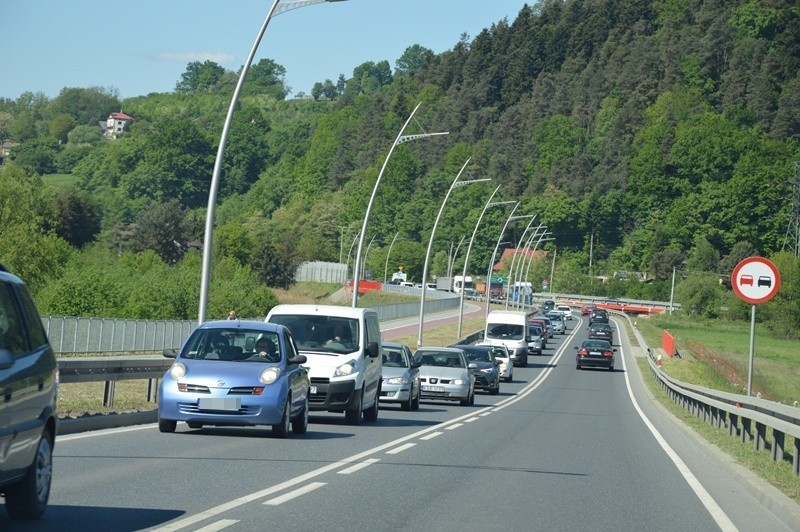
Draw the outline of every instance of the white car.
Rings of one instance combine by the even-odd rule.
[[[555,308],[562,313],[565,320],[572,320],[573,318],[573,314],[572,309],[570,306],[566,305],[559,305]]]
[[[475,345],[480,345],[489,346],[493,348],[492,350],[496,360],[497,360],[501,363],[498,367],[500,379],[506,382],[513,382],[513,373],[514,365],[511,360],[509,352],[505,345],[494,345],[488,342],[479,342]]]

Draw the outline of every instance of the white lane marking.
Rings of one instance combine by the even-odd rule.
[[[643,412],[633,394],[626,365],[623,347],[620,342],[620,351],[627,390],[631,401],[637,413],[666,454],[670,458],[703,505],[721,529],[726,532],[738,531],[737,528],[684,462],[672,448]],[[620,325],[617,323],[618,331]]]
[[[263,504],[266,505],[276,506],[313,491],[327,484],[323,482],[314,482],[307,485],[280,496],[264,502]]]
[[[355,472],[380,461],[380,459],[376,458],[371,458],[359,463],[354,465],[348,468],[346,468],[337,472],[339,474],[343,474],[347,475]]]
[[[386,454],[397,454],[411,448],[416,446],[418,444],[414,443],[407,443],[405,444],[400,446],[396,448],[386,451]]]
[[[445,427],[445,430],[454,430],[464,425],[464,423],[454,423],[449,426]]]
[[[210,524],[205,527],[198,529],[194,532],[216,532],[222,530],[239,522],[239,520],[225,519]]]
[[[151,423],[150,424],[138,425],[127,427],[122,427],[107,429],[91,431],[66,435],[58,436],[57,435],[56,442],[65,442],[82,439],[106,435],[114,435],[122,433],[135,431],[153,428],[157,424]]]
[[[494,411],[489,411],[491,412],[484,412],[478,415],[481,417],[487,416],[489,415]]]
[[[443,434],[443,432],[441,432],[437,431],[421,437],[420,439],[425,441],[430,440]]]
[[[472,417],[465,420],[465,423],[470,423],[478,420],[480,418],[476,417]]]

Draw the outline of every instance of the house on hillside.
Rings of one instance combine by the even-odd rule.
[[[120,111],[121,112],[112,112],[108,117],[105,122],[100,122],[100,126],[105,136],[115,138],[123,132],[128,123],[132,122],[134,119],[128,115]]]
[[[506,266],[510,266],[514,255],[517,254],[518,256],[516,260],[518,262],[523,257],[529,259],[542,258],[548,255],[546,251],[539,249],[534,251],[529,248],[518,249],[514,248],[506,248],[498,262],[493,265],[492,269],[496,272],[501,270]]]
[[[12,148],[17,147],[19,143],[8,140],[3,140],[0,146],[0,166],[2,166],[8,158],[10,154]]]

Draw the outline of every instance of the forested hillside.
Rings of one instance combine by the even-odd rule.
[[[794,214],[800,145],[800,7],[791,0],[545,0],[523,8],[514,21],[500,21],[473,38],[465,36],[448,51],[438,55],[412,42],[401,58],[375,58],[336,80],[320,80],[307,99],[285,100],[284,68],[267,59],[253,65],[244,87],[226,149],[216,221],[210,315],[221,315],[231,307],[257,316],[276,301],[268,287],[286,286],[297,263],[307,260],[346,261],[374,185],[393,140],[415,106],[422,103],[406,134],[450,132],[400,145],[393,154],[379,187],[366,238],[371,244],[366,261],[373,278],[382,279],[391,242],[390,268],[400,263],[418,280],[432,226],[447,189],[463,164],[470,159],[463,179],[493,179],[454,190],[437,229],[431,274],[445,274],[449,252],[472,230],[493,188],[502,185],[496,200],[520,200],[517,214],[533,214],[554,233],[545,249],[558,252],[553,290],[669,300],[673,268],[678,274],[676,298],[688,312],[704,316],[746,317],[748,309],[721,283],[740,259],[755,254],[772,257],[785,277],[780,295],[760,314],[785,335],[800,329],[800,279],[795,242],[786,235]],[[0,99],[0,138],[16,143],[0,176],[0,259],[29,281],[46,312],[85,315],[192,318],[196,315],[201,241],[210,181],[222,127],[237,75],[211,62],[190,64],[172,92],[119,100],[112,89],[67,87],[52,101],[40,94],[26,94],[16,100]],[[470,272],[484,273],[510,207],[488,209],[470,255]],[[98,126],[112,111],[134,116],[133,124],[117,139],[103,137]],[[595,280],[618,271],[646,272],[652,282]],[[533,264],[531,279],[549,277],[550,259]],[[503,240],[516,243],[525,224],[516,223]],[[464,246],[455,262],[463,264]]]

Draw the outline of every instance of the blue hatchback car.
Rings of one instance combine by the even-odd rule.
[[[300,365],[306,362],[306,357],[298,354],[295,343],[287,327],[276,324],[252,321],[227,320],[206,322],[193,331],[178,353],[173,350],[165,350],[163,356],[176,359],[161,381],[158,404],[158,425],[161,432],[175,432],[178,421],[186,422],[190,428],[197,429],[207,425],[216,426],[246,426],[271,425],[273,433],[279,437],[286,437],[291,426],[292,433],[302,434],[307,431],[308,416],[309,379],[307,370]]]

